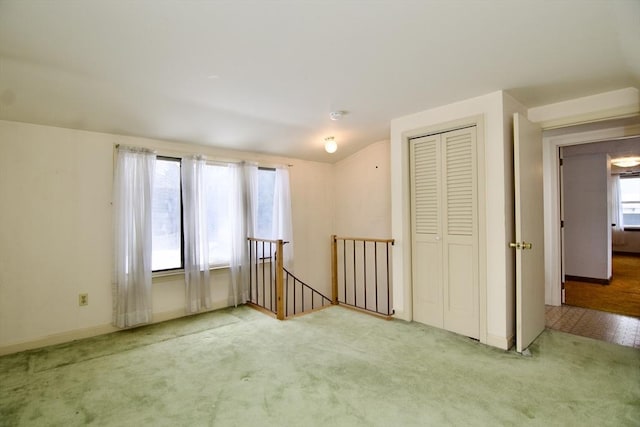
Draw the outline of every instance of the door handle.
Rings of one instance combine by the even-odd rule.
[[[513,242],[508,244],[510,248],[521,249],[532,249],[532,243],[524,242],[517,242],[513,243]]]

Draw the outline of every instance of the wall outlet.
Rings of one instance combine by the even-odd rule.
[[[80,306],[84,306],[88,305],[88,294],[86,293],[81,293],[83,294],[79,294],[79,304]]]

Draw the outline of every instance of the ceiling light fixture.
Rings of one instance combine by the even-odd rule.
[[[325,143],[325,149],[327,153],[334,153],[337,149],[337,142],[336,142],[334,137],[332,136],[324,139]]]
[[[636,157],[626,157],[622,158],[614,159],[611,162],[613,165],[626,168],[627,167],[632,167],[640,165],[640,158]]]
[[[333,111],[329,113],[329,116],[332,121],[336,121],[341,119],[346,113],[346,111]]]

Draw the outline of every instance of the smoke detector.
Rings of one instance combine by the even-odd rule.
[[[341,119],[347,112],[345,111],[333,111],[329,113],[329,117],[332,121],[336,121]]]

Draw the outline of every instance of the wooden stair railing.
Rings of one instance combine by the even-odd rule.
[[[272,313],[280,320],[331,305],[331,299],[298,278],[284,267],[283,262],[284,245],[288,243],[281,240],[275,240],[248,238],[249,250],[249,299],[248,304],[261,310]]]
[[[339,237],[333,234],[332,239],[331,261],[332,273],[332,302],[390,318],[394,313],[392,305],[390,257],[390,247],[394,245],[394,239]]]
[[[284,245],[287,244],[282,239],[276,240],[248,238],[249,252],[249,305],[273,314],[280,320],[332,305],[339,304],[389,318],[394,314],[391,298],[390,248],[394,243],[394,239],[380,239],[340,237],[333,234],[331,248],[331,297],[326,296],[298,278],[285,268],[283,264]]]

